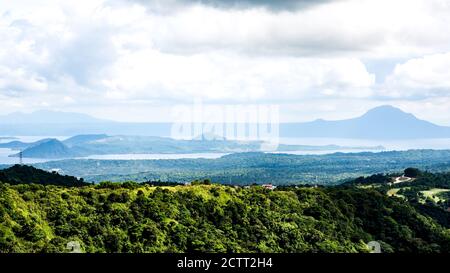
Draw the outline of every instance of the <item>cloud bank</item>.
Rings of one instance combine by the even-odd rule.
[[[127,1],[123,0],[67,1],[48,0],[37,3],[19,0],[4,2],[0,7],[0,105],[2,113],[50,108],[55,109],[67,109],[99,115],[104,118],[133,120],[140,116],[144,120],[154,120],[161,117],[160,113],[176,103],[191,103],[194,97],[216,104],[239,103],[278,103],[285,112],[282,116],[290,120],[306,120],[319,117],[340,118],[353,116],[370,107],[387,103],[415,111],[416,115],[443,124],[450,125],[450,34],[447,30],[450,23],[450,4],[445,1],[404,0],[394,1],[345,0],[339,1],[219,1],[182,0],[160,1]],[[375,61],[381,68],[368,68]],[[121,109],[120,113],[110,109]]]

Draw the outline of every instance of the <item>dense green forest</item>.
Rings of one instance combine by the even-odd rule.
[[[291,184],[320,184],[325,185],[338,184],[347,179],[370,175],[376,173],[386,173],[397,172],[411,166],[431,171],[450,171],[450,150],[411,150],[374,153],[369,152],[357,153],[339,153],[323,155],[304,155],[257,153],[243,153],[227,155],[217,159],[200,159],[152,160],[69,160],[57,161],[35,164],[36,167],[49,170],[54,169],[60,169],[66,174],[84,178],[88,182],[113,181],[124,181],[131,180],[139,182],[149,181],[188,182],[198,179],[210,179],[215,182],[244,185],[256,183]]]
[[[89,185],[84,182],[83,178],[79,179],[71,176],[65,175],[61,175],[56,172],[49,172],[35,168],[31,166],[15,165],[11,167],[6,169],[0,170],[0,182],[7,183],[12,185],[19,184],[36,184],[49,185],[74,186],[78,186]]]
[[[73,241],[79,242],[84,252],[312,252],[368,252],[367,242],[375,240],[381,243],[383,252],[450,253],[450,230],[431,216],[422,212],[409,202],[401,198],[391,197],[377,187],[367,188],[348,184],[336,187],[280,187],[275,190],[269,190],[259,186],[242,187],[212,184],[206,181],[187,186],[173,185],[155,186],[155,183],[140,184],[132,182],[118,183],[105,182],[95,185],[68,185],[17,184],[0,183],[0,252],[67,252],[67,243]]]
[[[402,201],[407,201],[413,207],[422,214],[430,217],[446,228],[450,228],[450,172],[438,173],[432,173],[414,168],[407,168],[403,173],[381,174],[377,174],[366,177],[360,177],[342,184],[341,187],[355,187],[369,189],[375,189],[382,193]],[[406,176],[402,182],[397,178]]]

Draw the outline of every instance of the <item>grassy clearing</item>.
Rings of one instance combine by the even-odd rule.
[[[393,196],[401,198],[406,199],[406,197],[402,195],[398,194],[398,193],[401,188],[393,188],[395,189],[391,189],[387,191],[387,195],[389,196]]]
[[[371,184],[367,185],[358,185],[357,187],[361,189],[369,189],[378,188],[382,186],[381,184]]]
[[[445,201],[445,200],[439,197],[440,192],[441,193],[450,191],[450,189],[446,189],[434,188],[429,190],[423,191],[421,191],[425,198],[429,198],[433,200],[434,202]]]

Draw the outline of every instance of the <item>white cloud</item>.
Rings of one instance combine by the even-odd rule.
[[[217,53],[201,54],[182,56],[163,53],[153,50],[142,50],[120,56],[119,61],[112,66],[110,78],[104,82],[110,90],[109,94],[117,99],[131,98],[136,99],[155,98],[180,99],[189,100],[193,97],[214,100],[265,100],[302,99],[310,97],[353,95],[357,97],[363,97],[368,95],[368,89],[374,82],[374,75],[368,73],[363,64],[355,59],[318,59],[287,57],[282,58],[237,56],[233,54]],[[325,89],[335,91],[329,94],[322,94]]]
[[[134,28],[148,31],[153,34],[152,43],[161,51],[183,54],[203,52],[210,50],[233,50],[247,54],[306,55],[345,55],[382,58],[391,57],[410,57],[432,52],[438,49],[449,49],[450,35],[447,29],[450,22],[448,4],[444,1],[404,0],[390,1],[354,0],[352,1],[338,1],[305,9],[277,12],[273,12],[260,8],[238,10],[234,9],[219,9],[208,6],[196,5],[169,13],[149,13],[135,22]]]
[[[132,106],[134,113],[144,113],[150,106],[192,101],[193,96],[217,103],[242,102],[273,102],[285,105],[296,103],[326,116],[338,111],[344,116],[375,105],[410,101],[409,107],[418,111],[432,111],[416,106],[422,103],[438,103],[443,114],[449,98],[449,54],[437,54],[441,52],[450,52],[450,5],[448,1],[403,0],[391,1],[385,0],[373,1],[367,0],[329,1],[306,8],[288,9],[281,7],[269,7],[268,1],[262,0],[256,5],[247,4],[243,9],[238,5],[224,6],[217,0],[215,5],[196,4],[183,6],[186,1],[153,1],[152,9],[140,4],[117,0],[69,1],[50,0],[35,2],[19,0],[7,1],[0,6],[0,98],[1,112],[47,107],[95,113],[101,116],[114,115],[120,118]],[[394,59],[410,60],[397,65],[385,82],[374,84],[378,71],[368,71],[364,63],[373,59],[379,62]],[[334,111],[321,111],[324,106]]]
[[[397,65],[391,75],[387,79],[387,87],[394,90],[394,94],[404,96],[418,96],[422,97],[439,96],[446,96],[450,97],[450,53],[446,53],[442,54],[425,55],[424,57],[411,59],[404,63]]]
[[[16,96],[20,94],[20,92],[37,92],[42,91],[47,89],[47,83],[45,79],[31,72],[21,68],[13,69],[6,67],[0,65],[0,89],[9,94],[13,96]]]

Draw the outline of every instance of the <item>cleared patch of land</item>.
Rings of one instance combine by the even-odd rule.
[[[389,196],[393,196],[401,198],[406,199],[406,197],[402,195],[398,194],[398,193],[401,188],[396,188],[392,189],[391,188],[388,192],[387,190],[387,195]]]
[[[412,178],[404,176],[399,176],[401,177],[395,177],[393,183],[394,184],[409,182],[411,182],[415,179],[413,178]]]
[[[446,189],[434,188],[429,190],[423,191],[421,191],[425,198],[429,198],[433,200],[435,202],[444,201],[446,201],[439,197],[440,192],[441,193],[450,191],[450,189]]]

